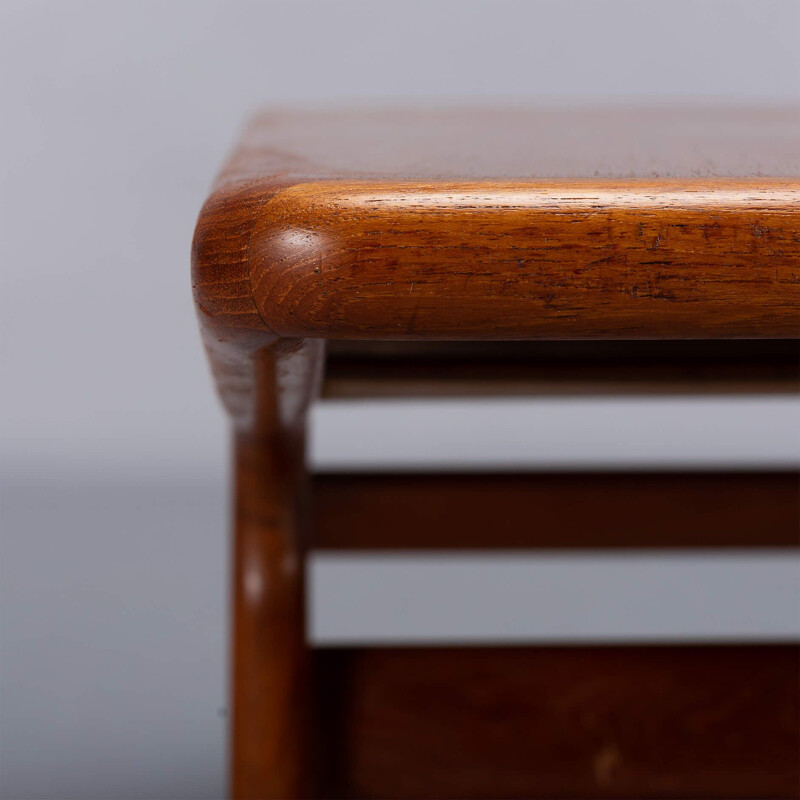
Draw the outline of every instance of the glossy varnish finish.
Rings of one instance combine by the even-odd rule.
[[[194,246],[194,293],[205,330],[224,331],[226,342],[246,334],[370,338],[514,338],[795,337],[800,331],[800,236],[800,115],[794,110],[532,112],[519,110],[420,112],[277,113],[256,118],[248,128],[200,216]]]
[[[511,107],[412,109],[346,109],[316,112],[268,111],[253,119],[240,141],[228,176],[239,180],[267,171],[293,181],[347,179],[440,181],[527,180],[559,178],[596,178],[775,177],[800,176],[800,108],[704,108],[696,107],[559,109]]]
[[[313,734],[324,731],[311,703],[311,659],[305,641],[303,564],[309,533],[304,455],[307,408],[320,390],[325,338],[419,340],[785,338],[800,333],[800,127],[795,110],[541,112],[493,111],[289,113],[260,116],[250,125],[200,213],[192,250],[192,283],[204,344],[233,428],[235,481],[232,791],[237,798],[301,798],[313,792]],[[485,741],[472,711],[486,699],[470,669],[499,685],[495,667],[521,674],[512,655],[481,660],[405,655],[393,667],[388,654],[354,661],[341,742],[344,772],[331,784],[354,796],[518,796],[525,793],[675,796],[682,794],[786,794],[792,766],[784,700],[795,701],[785,656],[747,656],[749,667],[771,680],[750,691],[751,673],[705,669],[697,690],[676,655],[670,679],[650,660],[633,670],[690,691],[686,708],[697,729],[722,738],[720,763],[703,772],[678,737],[679,754],[690,760],[682,774],[674,755],[635,757],[640,718],[619,735],[633,747],[634,759],[617,741],[577,742],[591,755],[590,782],[585,759],[561,758],[563,713],[540,713],[536,691],[517,708],[500,691]],[[636,681],[616,679],[603,655],[584,662],[607,677],[597,681],[566,658],[541,655],[539,665],[548,697],[562,694],[608,731],[615,728],[607,712]],[[529,715],[535,740],[545,743],[526,767],[490,770],[493,754],[521,752],[502,732],[515,713]],[[468,687],[464,700],[438,706],[452,668],[468,670],[454,686]],[[665,725],[675,718],[652,691],[645,704]],[[751,733],[738,710],[752,701],[758,723]],[[744,378],[775,379],[759,365]],[[437,728],[426,727],[432,719],[445,738],[431,750]],[[783,371],[776,376],[784,387],[795,373]],[[342,499],[352,498],[352,484],[342,487]],[[669,783],[675,768],[687,781]],[[455,744],[454,756],[435,748]],[[488,762],[478,751],[488,741]]]
[[[239,799],[304,797],[311,793],[312,777],[309,767],[313,716],[309,693],[310,662],[305,633],[305,555],[307,547],[307,481],[304,462],[305,413],[319,386],[322,350],[318,343],[278,341],[249,355],[255,385],[252,391],[254,409],[246,414],[241,408],[234,436],[234,495],[235,529],[233,553],[232,741],[233,793]]]
[[[381,183],[315,182],[282,189],[261,210],[250,241],[251,290],[266,325],[280,336],[423,339],[792,337],[800,330],[800,181],[763,180],[557,181],[542,183]]]

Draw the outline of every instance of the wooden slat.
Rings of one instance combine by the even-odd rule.
[[[316,653],[324,731],[321,796],[357,798],[692,798],[797,797],[800,784],[800,659],[795,646],[727,647],[564,648],[323,650]]]
[[[722,340],[718,341],[548,342],[382,342],[330,341],[322,397],[333,399],[400,397],[435,397],[528,395],[796,393],[800,390],[800,343],[792,340]]]
[[[735,473],[614,473],[411,475],[372,474],[352,475],[316,475],[314,481],[313,523],[314,545],[317,549],[483,549],[530,548],[788,547],[800,545],[800,477],[795,472]]]

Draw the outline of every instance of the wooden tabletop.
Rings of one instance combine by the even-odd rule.
[[[550,111],[490,110],[281,112],[261,114],[249,125],[200,216],[193,250],[195,295],[202,320],[221,331],[260,331],[275,336],[371,339],[787,338],[800,335],[800,111],[791,109],[692,109]]]

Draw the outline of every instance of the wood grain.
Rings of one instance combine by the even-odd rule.
[[[519,111],[288,113],[258,117],[249,128],[202,211],[195,240],[194,285],[200,316],[238,334],[248,330],[294,337],[396,338],[615,338],[796,337],[800,332],[800,235],[800,142],[797,111],[683,110],[645,112],[551,112]]]
[[[250,426],[244,426],[245,415],[240,416],[234,437],[235,519],[233,551],[232,734],[231,772],[233,796],[245,800],[309,796],[311,789],[312,710],[309,703],[310,663],[305,634],[305,575],[307,487],[304,459],[305,413],[318,388],[322,349],[315,343],[279,341],[250,355],[256,401]]]
[[[270,110],[256,116],[245,131],[237,151],[237,176],[250,176],[267,160],[280,165],[281,174],[313,180],[348,179],[441,181],[532,180],[539,178],[573,178],[800,177],[800,107],[715,107],[664,105],[660,107],[606,107],[548,108],[540,105],[449,107],[438,104],[436,108],[343,108],[327,111]]]
[[[329,725],[325,796],[355,798],[433,798],[467,800],[474,798],[796,798],[800,789],[800,650],[793,646],[735,647],[655,647],[475,648],[391,649],[318,651],[321,703]]]
[[[800,142],[797,110],[684,110],[553,112],[490,109],[485,111],[280,113],[260,116],[248,127],[200,212],[192,247],[192,286],[204,344],[233,426],[235,481],[232,791],[237,798],[306,797],[312,777],[311,733],[317,728],[309,704],[309,657],[304,639],[303,559],[306,549],[304,448],[306,409],[319,390],[325,338],[414,340],[792,338],[800,334]],[[777,695],[793,697],[783,671],[754,656],[750,666],[775,677],[775,695],[758,694],[763,741],[778,743],[774,781],[766,780],[758,743],[721,760],[714,784],[746,791],[765,788],[777,797],[786,788],[785,727],[775,711]],[[447,756],[403,777],[404,767],[368,748],[390,734],[371,727],[355,702],[353,736],[367,736],[351,783],[360,794],[395,783],[388,796],[409,789],[409,797],[465,788],[449,778]],[[699,728],[750,743],[751,728],[715,700]],[[654,769],[649,791],[669,795],[668,772],[681,762],[643,759],[635,777]],[[745,674],[721,672],[720,684],[738,704]],[[711,787],[688,751],[688,787]],[[430,788],[415,780],[433,765]],[[513,773],[495,796],[514,792]],[[389,683],[402,674],[376,667]],[[556,697],[564,687],[555,674],[550,689]],[[621,686],[611,681],[609,691],[621,703]],[[655,717],[671,720],[654,698]],[[686,674],[677,661],[675,689]],[[575,760],[551,762],[570,769]],[[479,770],[475,791],[483,792]]]
[[[306,412],[320,388],[324,356],[324,341],[276,337],[265,325],[253,303],[249,287],[248,241],[259,210],[274,189],[249,179],[238,169],[243,159],[236,155],[220,176],[199,217],[192,245],[192,286],[203,339],[217,386],[233,426],[234,509],[232,599],[232,655],[231,792],[237,800],[307,797],[313,784],[313,712],[308,698],[311,681],[309,654],[305,639],[305,575],[307,484],[305,468]],[[278,168],[279,162],[260,155],[257,169]]]
[[[743,180],[634,182],[458,183],[454,184],[315,182],[284,189],[262,208],[250,242],[251,289],[265,324],[278,335],[341,338],[423,338],[428,339],[793,337],[800,335],[800,181]]]
[[[394,474],[314,475],[311,530],[315,550],[480,550],[546,548],[638,548],[800,547],[800,475],[794,472],[758,473],[615,473],[408,475]]]

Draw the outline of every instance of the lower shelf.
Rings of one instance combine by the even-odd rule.
[[[347,798],[689,798],[797,797],[800,790],[800,649],[793,646],[454,648],[393,648],[314,651],[320,710],[321,796]]]

